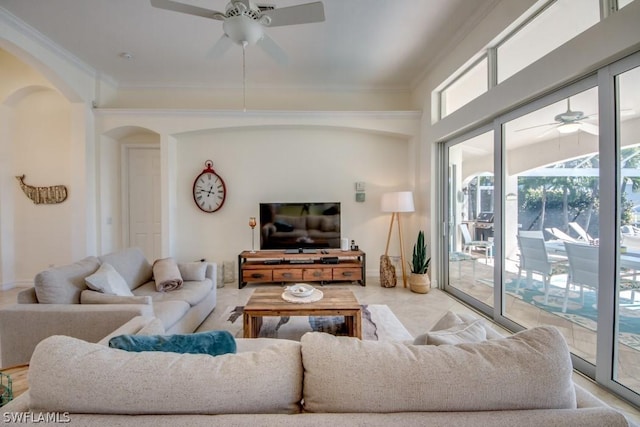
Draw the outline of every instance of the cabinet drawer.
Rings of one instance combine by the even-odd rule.
[[[272,281],[272,270],[249,269],[247,270],[243,270],[242,275],[244,282],[267,282]]]
[[[295,281],[302,280],[303,275],[302,273],[302,269],[278,269],[273,271],[273,281]]]
[[[333,276],[332,269],[330,268],[316,268],[312,269],[303,269],[303,281],[327,281],[332,280]]]
[[[333,268],[333,280],[347,280],[351,281],[362,280],[362,270],[359,268]]]

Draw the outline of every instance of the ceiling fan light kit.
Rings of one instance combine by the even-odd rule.
[[[562,133],[563,134],[567,134],[577,132],[581,127],[579,123],[566,123],[561,125],[557,128],[558,132]]]

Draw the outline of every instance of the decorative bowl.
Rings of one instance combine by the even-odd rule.
[[[290,294],[299,297],[305,297],[309,296],[314,292],[314,288],[312,286],[303,284],[297,284],[295,285],[286,287],[285,290]]]

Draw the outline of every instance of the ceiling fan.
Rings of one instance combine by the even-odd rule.
[[[222,21],[224,34],[214,45],[207,56],[214,57],[222,56],[234,43],[240,45],[244,48],[248,45],[257,45],[271,57],[280,64],[286,64],[288,60],[285,51],[271,38],[264,31],[266,27],[272,27],[321,22],[325,20],[323,3],[319,1],[300,5],[278,8],[272,5],[257,5],[249,0],[232,0],[226,5],[225,13],[170,0],[150,0],[152,6],[156,8]]]
[[[599,134],[599,126],[583,121],[598,115],[596,114],[585,115],[582,111],[575,111],[571,110],[570,102],[570,98],[567,98],[567,110],[564,112],[559,114],[554,117],[554,122],[518,129],[517,132],[546,126],[553,126],[553,127],[545,131],[537,137],[542,137],[555,130],[562,134],[567,134],[576,132],[580,130],[595,135]]]

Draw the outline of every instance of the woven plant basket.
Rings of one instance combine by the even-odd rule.
[[[411,273],[408,279],[409,285],[412,292],[424,294],[429,292],[431,287],[430,280],[428,274],[421,274]]]

